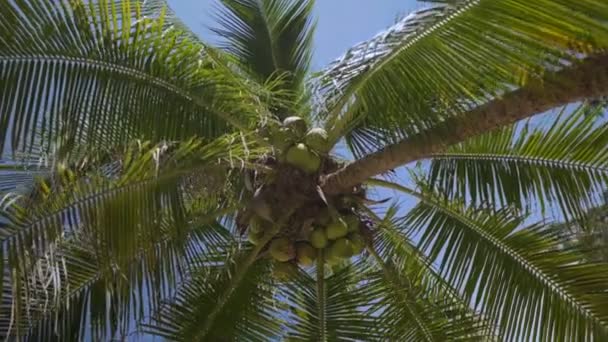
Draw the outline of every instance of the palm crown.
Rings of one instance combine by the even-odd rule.
[[[0,241],[0,336],[37,340],[121,339],[142,332],[184,341],[271,340],[404,340],[408,341],[493,340],[601,341],[608,338],[608,263],[589,256],[590,248],[605,248],[573,237],[549,221],[556,218],[584,222],[585,212],[597,203],[608,179],[608,128],[596,100],[608,95],[608,3],[596,0],[435,0],[433,6],[414,12],[375,38],[352,48],[321,72],[310,74],[313,0],[219,0],[215,32],[223,39],[219,46],[210,46],[191,33],[162,0],[5,1],[0,6],[0,190],[2,194]],[[376,188],[386,188],[416,200],[411,209],[377,198]],[[546,116],[542,123],[519,121],[553,108],[563,108],[559,114]],[[341,160],[336,154],[347,150],[354,160]],[[391,170],[406,165],[407,178]]]

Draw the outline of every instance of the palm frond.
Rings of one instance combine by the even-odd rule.
[[[378,325],[385,336],[391,336],[391,339],[400,339],[422,341],[491,340],[497,335],[493,327],[486,318],[472,310],[466,301],[462,299],[458,292],[447,283],[410,239],[397,228],[403,221],[395,217],[400,208],[396,206],[391,206],[383,219],[375,218],[377,228],[373,245],[369,250],[380,270],[371,275],[370,282],[380,289],[383,299],[376,304],[381,310]]]
[[[495,322],[507,340],[532,339],[561,341],[599,339],[607,338],[608,330],[608,312],[606,308],[607,264],[586,261],[583,253],[575,248],[565,249],[560,235],[542,225],[522,226],[523,219],[512,214],[511,210],[491,211],[467,208],[458,202],[447,202],[438,195],[426,192],[420,193],[402,186],[397,188],[420,199],[420,204],[407,214],[404,228],[420,234],[419,248],[429,255],[430,260],[439,265],[442,276],[481,312]]]
[[[292,275],[292,279],[281,288],[281,295],[289,306],[287,333],[287,339],[292,340],[319,341],[373,341],[382,339],[376,329],[376,322],[374,316],[368,311],[380,294],[365,283],[364,276],[367,266],[363,263],[343,266],[331,275],[320,274],[324,290],[320,296],[317,288],[319,281],[309,274],[301,270]]]
[[[569,67],[581,56],[602,52],[608,45],[608,30],[605,25],[605,19],[608,15],[608,5],[591,0],[573,2],[549,0],[532,2],[524,1],[459,0],[416,11],[386,31],[350,50],[326,69],[319,80],[320,103],[327,106],[319,109],[319,116],[327,119],[327,127],[334,142],[348,133],[357,156],[418,133],[425,131],[450,117],[462,114],[501,95],[541,78],[545,72]],[[380,132],[385,136],[379,141],[367,138],[370,130]]]
[[[231,340],[237,336],[249,341],[268,341],[280,335],[281,322],[273,302],[273,286],[270,275],[270,266],[267,260],[261,260],[244,269],[239,267],[239,251],[235,251],[236,255],[222,254],[206,259],[196,273],[185,282],[175,297],[164,304],[157,317],[153,317],[151,324],[146,326],[146,331],[166,338],[170,340],[189,341],[212,340],[216,341]],[[218,304],[225,296],[227,287],[232,289],[228,299],[222,303],[221,311],[216,314],[210,325],[204,324],[210,320],[210,316],[217,308]],[[235,278],[239,279],[235,285]]]
[[[34,140],[40,133],[48,138],[44,146],[47,150],[55,137],[49,136],[49,132],[67,132],[75,147],[92,146],[113,146],[126,143],[134,138],[157,141],[180,139],[196,135],[202,137],[216,137],[232,129],[233,124],[245,129],[260,107],[259,97],[252,95],[255,83],[244,89],[236,79],[236,75],[216,66],[205,54],[206,46],[183,37],[182,33],[175,29],[165,30],[165,17],[162,11],[153,19],[145,17],[141,2],[126,1],[119,4],[113,1],[45,1],[35,3],[9,2],[3,3],[0,12],[0,105],[3,115],[0,130],[0,151],[28,151]],[[83,140],[85,134],[90,140]]]
[[[284,78],[283,87],[292,93],[293,101],[302,100],[303,93],[303,82],[308,73],[312,52],[312,41],[314,30],[314,24],[311,18],[314,0],[298,0],[294,1],[282,0],[220,0],[217,13],[219,27],[213,30],[224,40],[221,46],[239,60],[242,67],[262,82],[278,77]],[[284,111],[297,110],[297,108],[275,108],[280,119],[293,114]]]
[[[597,205],[608,179],[608,125],[597,114],[601,109],[590,110],[589,106],[583,105],[570,114],[565,108],[547,127],[530,128],[528,124],[508,127],[479,136],[449,148],[445,152],[433,156],[428,173],[427,182],[452,199],[462,199],[477,204],[493,205],[497,207],[510,206],[522,209],[532,206],[540,207],[544,212],[545,206],[552,205],[560,208],[563,215],[568,219],[577,218],[582,219],[585,211]]]
[[[143,260],[138,255],[147,250],[152,254],[157,251],[161,239],[172,241],[183,247],[188,255],[196,255],[202,246],[188,245],[189,241],[204,241],[203,237],[195,238],[190,232],[187,217],[192,214],[183,192],[181,183],[186,175],[212,169],[223,163],[229,168],[231,162],[240,164],[244,161],[236,158],[258,153],[253,146],[246,147],[240,139],[224,138],[205,145],[198,139],[176,145],[144,146],[131,148],[120,161],[122,169],[118,176],[91,173],[79,178],[68,170],[60,177],[45,186],[39,187],[40,192],[36,196],[5,203],[3,217],[5,222],[0,231],[1,248],[8,257],[4,274],[8,274],[13,302],[10,307],[21,310],[29,308],[31,303],[22,299],[22,289],[25,289],[25,298],[31,297],[26,284],[37,282],[36,271],[54,249],[55,245],[63,241],[83,240],[87,248],[96,251],[93,270],[104,270],[115,276],[116,269],[139,273],[130,267],[135,259],[144,262],[145,270],[156,277],[167,277],[156,267],[175,258],[168,258],[163,261],[150,258]],[[60,271],[59,276],[49,278],[47,285],[52,284],[62,291]],[[229,193],[220,187],[222,196],[228,198]],[[86,260],[76,259],[86,266]],[[22,316],[13,315],[16,320]],[[122,309],[116,311],[125,314]],[[120,322],[129,322],[126,318]],[[59,259],[63,258],[60,251]]]

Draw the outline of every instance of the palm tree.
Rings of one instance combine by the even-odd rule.
[[[151,334],[182,341],[356,340],[444,341],[453,340],[558,341],[602,341],[608,339],[608,263],[586,257],[589,249],[550,223],[554,219],[576,220],[598,203],[608,180],[608,126],[597,105],[608,93],[608,3],[601,0],[435,0],[433,6],[412,13],[383,33],[351,49],[321,72],[310,73],[313,30],[313,0],[219,0],[215,33],[223,40],[218,47],[207,44],[190,31],[161,0],[13,0],[0,2],[0,187],[2,194],[0,242],[0,335],[9,340],[111,340]],[[529,120],[535,115],[555,109],[559,111]],[[383,199],[392,192],[397,200]]]

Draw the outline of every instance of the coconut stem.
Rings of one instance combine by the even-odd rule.
[[[324,342],[327,340],[326,335],[326,307],[325,303],[326,299],[325,276],[324,265],[324,253],[322,249],[318,249],[316,270],[317,280],[317,303],[318,309],[319,331],[319,341]]]

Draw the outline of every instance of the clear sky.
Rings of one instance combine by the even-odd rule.
[[[335,58],[339,56],[351,46],[359,42],[370,38],[380,31],[394,23],[398,16],[405,14],[424,5],[414,0],[316,0],[315,14],[317,19],[317,30],[315,38],[315,53],[313,63],[314,69],[319,69]],[[206,39],[211,39],[207,27],[214,25],[210,16],[215,0],[168,0],[171,6],[189,27]]]

